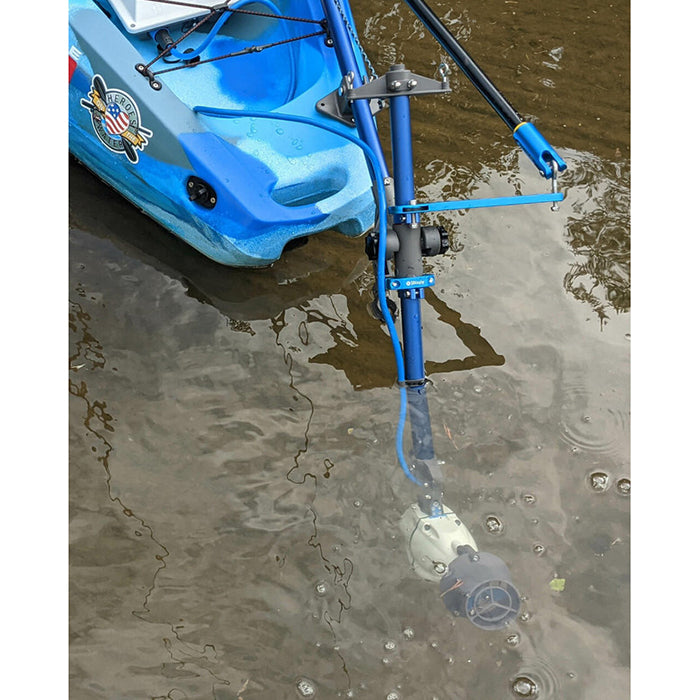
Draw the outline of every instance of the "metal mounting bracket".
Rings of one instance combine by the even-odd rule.
[[[321,113],[345,124],[354,128],[355,123],[350,102],[346,96],[347,92],[352,89],[352,84],[354,77],[352,72],[344,77],[340,88],[333,91],[316,103],[316,109]],[[370,99],[369,102],[372,116],[378,113],[385,105],[378,99]]]
[[[349,101],[360,99],[385,99],[401,95],[420,95],[442,93],[451,91],[447,77],[446,72],[442,72],[442,82],[412,73],[402,64],[391,65],[389,72],[375,80],[356,88],[343,86],[344,97]]]
[[[432,273],[426,275],[411,277],[388,277],[386,281],[387,290],[396,291],[416,289],[421,289],[427,287],[435,286],[435,277]]]

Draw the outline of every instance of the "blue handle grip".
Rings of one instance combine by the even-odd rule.
[[[536,166],[545,178],[551,178],[553,174],[552,161],[556,162],[559,172],[565,170],[567,166],[565,162],[556,152],[553,148],[540,133],[533,123],[527,122],[521,122],[516,128],[513,133],[513,137]]]

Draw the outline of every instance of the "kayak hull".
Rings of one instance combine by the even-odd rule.
[[[316,103],[339,86],[341,77],[332,48],[325,46],[323,35],[292,41],[288,39],[318,30],[317,25],[289,26],[296,23],[269,17],[272,13],[322,20],[320,4],[316,0],[240,1],[236,6],[268,16],[230,16],[212,33],[212,20],[186,39],[194,48],[209,40],[208,48],[200,54],[201,64],[158,74],[159,90],[135,66],[152,62],[160,51],[150,32],[130,33],[111,5],[101,0],[102,8],[91,0],[71,0],[69,7],[69,148],[76,158],[150,217],[211,259],[228,266],[266,266],[278,259],[287,245],[296,239],[331,229],[347,236],[359,236],[372,227],[376,214],[371,182],[363,151],[349,139],[358,137],[355,129],[316,111]],[[280,45],[246,55],[209,62],[205,58],[281,41]],[[152,71],[182,66],[182,62],[165,63],[153,62]]]

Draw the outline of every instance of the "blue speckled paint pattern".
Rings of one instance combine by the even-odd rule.
[[[116,16],[110,18],[93,0],[70,0],[69,48],[78,62],[69,84],[70,153],[160,224],[215,261],[232,266],[263,266],[275,261],[290,240],[333,228],[350,237],[362,234],[375,223],[375,204],[363,151],[337,134],[323,129],[323,125],[357,136],[357,131],[315,111],[317,101],[339,87],[341,76],[332,50],[320,35],[251,54],[161,74],[162,90],[153,90],[134,66],[154,60],[159,50],[149,34],[127,34]],[[80,103],[88,98],[94,75],[101,76],[108,91],[120,90],[129,95],[138,107],[142,125],[153,134],[135,162],[106,148],[94,130],[90,110]],[[201,57],[223,55],[248,46],[270,43],[316,31],[319,25],[240,15],[228,19]],[[193,107],[299,116],[318,122],[320,127],[252,116],[221,118],[193,111]],[[217,205],[211,210],[189,200],[186,183],[190,175],[204,178],[217,194]],[[276,5],[282,15],[322,19],[320,4],[314,0],[283,0]],[[200,45],[207,33],[195,32],[180,48]],[[271,3],[245,2],[246,8],[271,13]],[[152,70],[177,66],[157,61]],[[179,36],[180,27],[170,29],[174,37]]]

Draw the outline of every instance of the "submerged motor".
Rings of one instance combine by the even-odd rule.
[[[425,580],[439,582],[441,598],[450,612],[459,617],[464,617],[481,629],[490,630],[503,629],[517,616],[520,606],[520,597],[512,582],[507,566],[498,556],[487,552],[479,552],[471,533],[451,509],[443,505],[441,515],[429,516],[414,502],[401,518],[400,526],[407,539],[407,551],[413,570]]]
[[[496,555],[486,552],[478,552],[467,544],[458,548],[459,556],[450,563],[447,572],[440,581],[441,596],[447,608],[455,615],[465,617],[478,627],[489,630],[500,629],[509,624],[517,615],[520,605],[520,598],[510,579],[510,575],[506,564]]]

